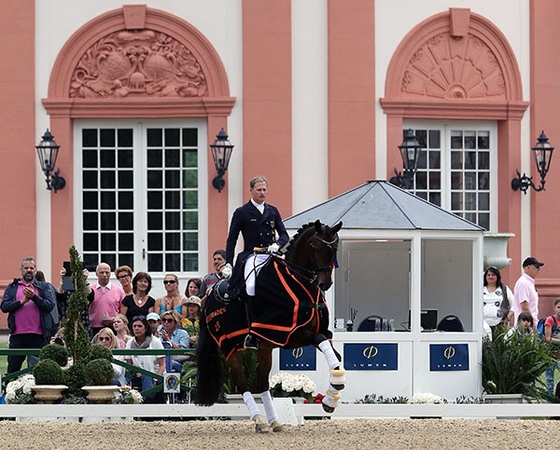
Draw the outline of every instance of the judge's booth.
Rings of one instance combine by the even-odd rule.
[[[452,401],[461,396],[481,396],[481,382],[483,229],[386,182],[372,181],[284,221],[291,236],[300,226],[318,219],[331,226],[343,220],[343,227],[339,234],[338,267],[333,273],[334,285],[326,294],[331,320],[334,346],[341,355],[347,381],[342,401],[351,402],[372,394],[385,397],[405,396],[409,398],[419,393],[432,393]],[[311,346],[300,349],[275,351],[273,371],[286,370],[304,373],[314,380],[320,393],[327,389],[328,369],[322,355]]]

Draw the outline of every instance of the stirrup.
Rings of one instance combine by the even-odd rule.
[[[255,336],[250,333],[246,335],[244,342],[244,348],[247,349],[258,350],[259,345],[258,340]]]

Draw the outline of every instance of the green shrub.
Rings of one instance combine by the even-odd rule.
[[[90,360],[92,361],[96,359],[105,359],[109,361],[109,362],[112,361],[112,353],[110,349],[100,344],[92,344],[90,355]]]
[[[69,393],[79,397],[83,395],[82,388],[86,383],[84,371],[84,364],[79,362],[74,364],[64,371],[64,384],[68,386]]]
[[[43,359],[38,362],[33,368],[33,373],[35,380],[35,384],[40,385],[59,385],[63,384],[64,380],[63,371],[61,367],[58,363],[51,359]]]
[[[114,377],[114,371],[111,363],[106,359],[99,358],[91,361],[87,363],[84,370],[85,374],[86,383],[89,385],[110,385]]]
[[[57,363],[62,367],[66,366],[68,363],[68,352],[66,348],[56,344],[49,344],[43,347],[39,355],[39,359],[42,360],[50,359],[55,361]]]

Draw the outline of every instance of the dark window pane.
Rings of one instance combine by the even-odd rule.
[[[163,137],[162,130],[160,129],[148,129],[147,132],[147,145],[150,147],[162,147],[163,145]]]
[[[198,188],[198,171],[196,170],[189,170],[183,172],[183,180],[184,186],[182,187],[187,188],[194,189]]]
[[[489,224],[490,222],[490,217],[489,213],[480,213],[478,219],[478,225],[482,227],[487,230],[491,229],[490,228]]]
[[[105,213],[101,213],[101,230],[115,230],[116,228],[116,213],[112,212],[103,212]]]
[[[99,262],[98,258],[96,254],[85,254],[83,255],[83,259],[86,269],[87,267],[90,272],[95,272],[95,269]]]
[[[122,189],[132,189],[133,187],[133,172],[131,171],[119,171],[118,174],[118,180],[119,188]]]
[[[416,175],[416,189],[420,189],[423,190],[427,188],[427,173],[425,172],[418,172]]]
[[[101,180],[101,188],[108,189],[114,189],[116,185],[115,175],[115,171],[102,171],[100,172]]]
[[[478,149],[489,149],[490,147],[490,133],[487,131],[480,131],[478,134]]]
[[[477,218],[477,214],[475,213],[465,213],[464,217],[465,219],[470,221],[471,222],[476,223]]]
[[[489,193],[479,193],[478,196],[479,207],[477,208],[481,211],[489,211],[490,196]]]
[[[452,149],[462,149],[463,147],[462,136],[462,132],[460,131],[451,131],[451,135],[450,140],[451,140],[450,145]]]
[[[163,228],[163,214],[160,212],[152,212],[148,213],[148,229],[153,230],[162,230]]]
[[[198,154],[196,150],[183,150],[183,167],[197,167],[198,165]]]
[[[83,158],[82,164],[84,168],[98,168],[97,153],[97,151],[93,150],[83,150],[82,154],[82,158]]]
[[[462,210],[463,208],[463,201],[462,194],[460,193],[452,193],[452,196],[451,207],[453,211]]]
[[[167,250],[173,250],[180,251],[181,249],[181,237],[180,233],[166,233],[165,237],[166,249]]]
[[[462,152],[451,152],[451,168],[454,169],[462,169],[463,167],[463,156]]]
[[[98,214],[96,213],[83,213],[83,229],[86,230],[94,230],[94,231],[98,230]]]
[[[101,129],[100,132],[100,146],[103,147],[115,147],[116,143],[115,130],[113,129]]]
[[[463,177],[461,172],[452,172],[451,179],[451,188],[454,190],[461,190],[463,187]]]
[[[166,253],[165,256],[166,271],[169,272],[178,272],[182,271],[181,264],[181,259],[180,254],[170,253]]]
[[[198,196],[196,191],[184,191],[183,194],[183,208],[186,209],[196,209],[198,206]]]
[[[131,150],[119,150],[117,156],[118,154],[118,167],[121,168],[132,168],[133,166],[133,151]]]
[[[159,150],[148,150],[148,161],[147,163],[148,167],[154,167],[161,168],[162,166],[162,152]]]
[[[441,152],[439,151],[432,151],[434,150],[430,151],[429,160],[429,165],[430,169],[439,169],[441,166],[441,160],[440,155],[441,157]]]
[[[475,193],[466,193],[464,198],[465,200],[465,208],[463,208],[467,211],[476,211],[477,209],[477,200],[476,202],[477,194]]]
[[[165,152],[165,165],[167,168],[176,167],[176,168],[180,167],[180,153],[178,150],[170,149],[166,149]]]
[[[101,250],[104,251],[115,251],[116,249],[116,238],[115,234],[111,233],[111,234],[110,234],[105,233],[101,234]]]
[[[478,189],[483,190],[489,190],[489,172],[479,172],[478,175],[479,179],[478,184]]]
[[[476,172],[465,172],[464,175],[464,179],[465,187],[464,185],[465,190],[476,190],[477,186]]]
[[[415,132],[415,136],[417,141],[420,145],[420,148],[425,149],[428,147],[427,144],[427,130],[416,130]]]
[[[96,147],[98,146],[97,137],[97,129],[82,129],[82,146],[85,147]]]
[[[163,188],[163,172],[160,170],[149,170],[147,174],[147,178],[148,186],[149,189],[159,189]]]
[[[119,209],[133,209],[133,192],[129,191],[120,191],[122,192],[118,192],[118,199]]]
[[[115,199],[115,192],[101,192],[101,209],[115,209],[116,204]]]
[[[165,186],[167,189],[174,188],[179,188],[180,186],[180,171],[176,170],[166,170],[165,173]]]
[[[148,206],[147,204],[148,209],[161,209],[163,208],[162,197],[162,192],[160,191],[155,192],[151,191],[147,193],[148,202]]]
[[[87,210],[92,209],[98,209],[98,196],[97,192],[83,192],[83,209]]]
[[[102,253],[101,255],[101,259],[102,261],[107,263],[108,264],[113,268],[117,267],[116,262],[116,257],[115,253]]]
[[[168,209],[179,209],[180,207],[180,192],[178,191],[166,191],[165,194],[165,208]]]
[[[198,213],[193,211],[194,212],[187,212],[183,213],[184,219],[183,229],[186,230],[197,230],[198,228]]]
[[[121,230],[133,230],[134,228],[134,213],[132,212],[119,212],[118,215],[118,229]]]
[[[197,147],[198,143],[198,133],[196,128],[184,128],[182,129],[183,139],[183,146]]]
[[[465,152],[465,169],[476,169],[476,166],[477,156],[476,152]]]
[[[151,251],[159,251],[163,250],[163,237],[161,233],[148,233],[148,250]]]
[[[464,134],[465,134],[464,143],[465,149],[476,149],[476,132],[472,131],[465,131]]]
[[[198,233],[194,232],[187,232],[189,233],[184,233],[183,238],[183,246],[184,250],[189,251],[198,251]]]
[[[95,189],[98,187],[97,182],[97,172],[95,171],[85,171],[85,169],[82,173],[82,187],[85,189]]]
[[[429,176],[429,185],[430,189],[441,189],[441,181],[440,172],[431,172]]]
[[[115,151],[113,150],[101,150],[100,153],[100,167],[103,168],[115,168]]]
[[[478,152],[478,168],[482,170],[485,169],[489,169],[490,165],[489,158],[491,153],[487,152]]]
[[[118,146],[121,147],[132,147],[133,143],[133,130],[131,129],[119,129],[117,132]]]
[[[166,212],[165,214],[166,226],[166,230],[180,230],[181,228],[180,213],[178,212]]]
[[[434,204],[441,207],[441,193],[438,192],[434,192],[429,194],[429,199],[430,203]]]
[[[134,234],[132,233],[120,233],[118,234],[119,240],[119,251],[133,251],[134,247]]]
[[[163,255],[160,253],[156,254],[152,254],[148,255],[148,272],[163,272]]]
[[[128,265],[133,271],[134,273],[134,265],[133,254],[121,254],[123,253],[119,254],[119,266],[124,265]]]
[[[98,249],[98,236],[97,234],[89,233],[84,233],[83,235],[83,239],[84,251],[97,251]]]
[[[184,254],[183,258],[184,262],[184,270],[187,271],[192,271],[196,272],[199,270],[198,267],[198,258],[193,254]]]
[[[429,142],[428,144],[430,149],[437,149],[441,148],[440,135],[440,130],[429,130]]]
[[[419,156],[417,166],[418,169],[426,169],[427,167],[427,153],[425,150],[421,150],[419,154]]]
[[[175,128],[171,129],[165,129],[165,146],[168,147],[173,146],[171,147],[176,147],[180,146],[180,130]]]

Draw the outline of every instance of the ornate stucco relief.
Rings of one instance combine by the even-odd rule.
[[[82,56],[73,72],[69,92],[70,98],[164,97],[202,97],[208,94],[207,80],[197,59],[189,49],[172,37],[162,32],[144,29],[137,31],[121,31],[112,33],[93,44]]]
[[[470,35],[465,38],[455,39],[451,37],[446,32],[433,37],[420,46],[409,61],[403,76],[401,91],[407,95],[429,97],[440,99],[487,99],[502,100],[506,98],[504,76],[495,56],[489,47],[477,37]]]

